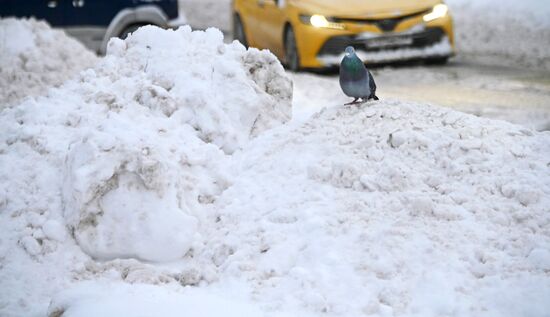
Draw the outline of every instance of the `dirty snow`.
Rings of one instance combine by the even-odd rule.
[[[79,42],[65,35],[63,31],[51,29],[47,23],[33,19],[21,19],[8,18],[0,20],[0,109],[18,103],[22,98],[44,94],[49,88],[58,86],[82,70],[92,66],[96,63],[97,57],[89,51]]]

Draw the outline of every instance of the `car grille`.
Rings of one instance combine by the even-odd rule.
[[[411,43],[407,45],[400,45],[380,47],[369,47],[369,39],[360,39],[355,36],[339,36],[333,37],[326,41],[317,55],[337,55],[343,53],[347,46],[352,46],[357,50],[373,51],[397,49],[408,47],[411,48],[419,48],[431,46],[441,41],[445,34],[443,30],[439,28],[429,28],[421,32],[409,34],[397,35],[383,35],[375,39],[388,38],[411,38]]]
[[[417,16],[426,14],[430,12],[431,8],[425,9],[413,13],[392,18],[382,19],[372,19],[364,18],[366,19],[352,18],[342,18],[336,17],[331,20],[337,23],[343,23],[366,24],[373,24],[377,26],[381,30],[385,32],[390,32],[394,30],[397,25],[403,20]]]

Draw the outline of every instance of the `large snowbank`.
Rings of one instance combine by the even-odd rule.
[[[478,58],[485,62],[495,64],[521,65],[534,68],[550,70],[550,25],[550,3],[546,0],[447,0],[455,21],[455,28],[457,39],[458,52],[468,54]]]
[[[274,55],[266,51],[246,50],[240,43],[224,44],[222,33],[213,28],[203,32],[192,32],[188,26],[174,31],[145,26],[125,40],[113,39],[109,44],[107,56],[95,66],[57,89],[50,90],[47,96],[27,99],[15,107],[4,109],[0,114],[0,202],[3,234],[0,245],[0,256],[15,257],[0,268],[1,279],[11,288],[1,287],[2,308],[8,311],[21,303],[5,299],[30,298],[59,289],[60,285],[44,286],[45,279],[83,266],[88,256],[96,260],[130,258],[151,261],[167,261],[180,259],[202,240],[199,228],[204,217],[200,206],[209,204],[229,185],[225,170],[220,168],[229,155],[260,133],[290,119],[292,84]],[[33,267],[32,261],[14,251],[19,245],[35,260],[49,262],[65,257],[65,265],[50,272]],[[18,278],[32,270],[50,276],[27,286],[18,284]]]
[[[550,134],[537,132],[504,122],[484,119],[445,109],[393,101],[382,101],[373,105],[328,109],[299,126],[287,126],[267,131],[233,156],[228,166],[232,183],[205,212],[209,215],[203,225],[204,244],[195,246],[194,254],[176,268],[134,266],[120,274],[128,281],[157,284],[154,288],[136,284],[131,288],[118,284],[106,286],[78,286],[54,297],[49,313],[66,312],[66,316],[86,316],[86,312],[125,315],[160,311],[170,316],[189,311],[189,307],[176,304],[190,298],[207,306],[223,305],[219,295],[238,304],[226,314],[238,313],[249,295],[250,316],[546,316],[550,306],[547,299],[550,295],[550,234],[549,230],[550,178],[547,172],[550,161]],[[116,271],[125,267],[118,262],[92,265],[88,270],[114,281],[122,279]],[[184,288],[180,290],[170,281],[201,286],[195,290]],[[187,272],[178,278],[173,271],[193,267],[194,281]],[[204,310],[204,316],[224,316],[224,312]],[[137,306],[133,305],[137,298],[147,299]]]
[[[62,31],[50,29],[48,23],[31,19],[21,19],[8,18],[0,20],[0,109],[17,103],[23,98],[29,96],[35,96],[45,93],[48,88],[60,85],[83,69],[93,66],[97,62],[97,57],[76,40],[69,37]]]
[[[446,109],[394,101],[382,101],[358,107],[339,107],[323,111],[299,127],[273,130],[253,141],[234,163],[238,166],[236,182],[216,202],[219,221],[211,234],[206,253],[223,254],[218,260],[224,277],[241,276],[253,285],[252,296],[271,309],[296,311],[305,308],[316,316],[546,316],[550,308],[550,280],[548,273],[550,266],[550,212],[550,133],[540,133],[508,123],[479,118]]]
[[[189,250],[196,227],[196,220],[190,216],[190,210],[201,200],[208,201],[226,186],[217,166],[224,157],[243,145],[254,135],[289,118],[291,84],[275,57],[266,51],[246,50],[238,43],[224,45],[221,33],[215,29],[193,33],[188,27],[177,31],[164,31],[152,27],[144,28],[125,41],[115,39],[110,42],[108,55],[96,68],[85,71],[79,78],[54,91],[47,97],[28,101],[1,116],[7,155],[4,167],[15,163],[8,156],[24,156],[28,150],[42,155],[41,161],[49,161],[61,169],[60,177],[51,182],[58,185],[63,180],[63,203],[66,221],[79,243],[87,253],[96,258],[133,257],[149,260],[162,260],[181,257]]]

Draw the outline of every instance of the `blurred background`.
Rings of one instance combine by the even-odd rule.
[[[384,98],[397,98],[414,101],[432,103],[450,107],[477,115],[514,122],[539,130],[550,130],[550,18],[550,2],[543,0],[447,0],[446,3],[452,20],[455,46],[455,55],[445,65],[430,65],[413,62],[393,62],[371,67],[378,84],[380,95]],[[295,117],[304,118],[321,107],[346,102],[337,85],[335,72],[322,73],[301,72],[292,74],[295,85]],[[228,35],[232,37],[232,16],[236,11],[229,0],[180,0],[180,5],[187,14],[189,23],[197,28],[218,27]],[[399,7],[404,1],[317,1],[336,4],[343,10],[361,2],[369,4],[373,3]],[[405,1],[421,6],[426,5],[426,1]],[[349,12],[363,13],[352,7]],[[316,1],[303,1],[308,4]]]
[[[165,28],[189,24],[194,29],[219,28],[226,35],[226,43],[236,39],[245,45],[270,50],[285,64],[294,82],[293,120],[305,120],[313,113],[325,107],[340,105],[350,100],[339,89],[337,67],[345,46],[353,45],[375,75],[379,98],[408,100],[445,106],[480,116],[505,120],[539,130],[550,130],[550,10],[550,2],[546,0],[448,0],[444,2],[437,0],[346,0],[340,1],[318,0],[133,0],[126,1],[87,0],[29,0],[24,2],[13,0],[0,0],[0,15],[4,18],[8,16],[34,16],[64,30],[94,52],[103,53],[111,36],[126,37],[143,24],[154,24]],[[13,31],[0,27],[0,51],[5,55],[7,39],[14,37]]]

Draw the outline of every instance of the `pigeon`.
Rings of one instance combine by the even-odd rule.
[[[345,95],[355,98],[352,102],[345,104],[347,105],[366,102],[370,99],[379,100],[379,99],[376,95],[376,85],[373,77],[369,70],[365,66],[363,62],[357,56],[353,47],[348,45],[345,50],[345,55],[340,65],[340,77],[339,79],[341,88]],[[357,102],[360,98],[362,102]]]

